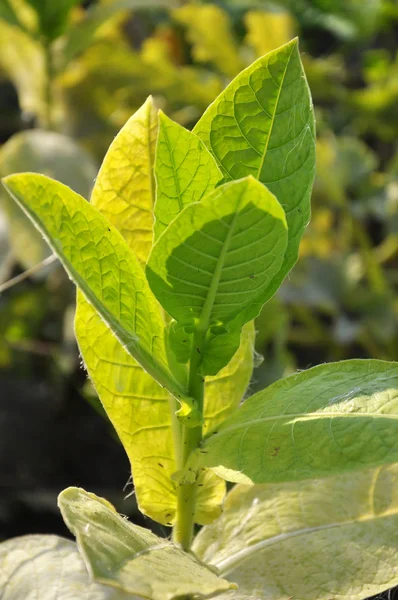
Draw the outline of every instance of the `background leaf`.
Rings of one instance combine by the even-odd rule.
[[[114,589],[92,582],[75,543],[69,540],[51,535],[30,535],[11,539],[0,544],[0,586],[2,593],[2,600],[10,600],[38,598],[42,600],[70,600],[75,597],[84,600],[126,600],[132,597],[119,590]]]
[[[358,600],[375,595],[398,583],[396,568],[398,511],[397,479],[398,468],[396,464],[347,474],[314,481],[235,487],[225,500],[223,516],[213,524],[202,529],[194,542],[193,550],[203,560],[219,568],[222,575],[238,583],[239,590],[217,596],[226,600],[248,600],[254,597],[259,600],[286,600],[290,598],[310,600],[322,600],[326,598]]]
[[[315,135],[313,110],[308,86],[299,56],[297,40],[293,40],[284,46],[262,57],[238,75],[209,107],[194,128],[194,132],[200,137],[215,156],[223,171],[226,180],[237,179],[250,175],[260,180],[274,194],[285,210],[288,224],[288,244],[283,265],[270,284],[269,297],[274,293],[297,260],[299,243],[310,216],[310,198],[315,170]],[[250,319],[259,313],[256,305],[253,310],[249,309]]]
[[[314,478],[395,462],[398,458],[397,434],[398,430],[398,364],[374,360],[350,360],[320,366],[281,380],[248,399],[241,408],[220,425],[217,432],[206,439],[198,456],[199,464],[213,468],[218,475],[231,481],[261,483],[276,481],[287,481]]]
[[[120,588],[127,592],[155,600],[166,600],[187,595],[208,595],[231,588],[232,584],[220,578],[203,564],[199,563],[192,554],[187,554],[166,539],[158,537],[148,530],[134,525],[118,514],[109,502],[77,488],[68,488],[59,495],[59,505],[66,524],[76,536],[78,545],[94,580]]]
[[[90,192],[98,169],[89,154],[70,138],[57,133],[39,130],[29,130],[15,135],[0,149],[0,177],[20,172],[38,172],[54,178],[69,186],[75,191],[87,198]],[[6,192],[1,191],[1,201],[7,217],[9,230],[9,241],[13,254],[24,268],[28,268],[40,262],[51,253],[47,243],[16,203],[9,196]]]
[[[199,201],[209,192],[213,190],[222,177],[213,157],[199,138],[181,126],[174,122],[161,112],[159,120],[159,131],[156,154],[155,173],[157,188],[156,195],[154,232],[156,240],[169,224],[181,211],[186,205]]]

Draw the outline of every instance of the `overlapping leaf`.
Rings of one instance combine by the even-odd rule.
[[[194,128],[194,132],[200,137],[215,156],[224,174],[226,181],[251,175],[264,183],[277,198],[285,210],[288,224],[289,239],[283,265],[269,286],[268,298],[276,291],[287,273],[297,260],[299,243],[310,216],[310,198],[315,165],[314,117],[310,95],[299,55],[296,39],[261,58],[239,74],[210,106]],[[251,319],[257,315],[261,306],[255,303],[248,311]]]
[[[155,202],[155,184],[153,172],[158,125],[157,110],[150,96],[140,109],[130,118],[111,144],[100,169],[92,195],[91,202],[121,233],[129,246],[141,262],[145,262],[152,246],[153,216],[153,209]]]
[[[213,190],[222,177],[213,157],[199,138],[161,113],[160,112],[158,142],[156,155],[155,172],[157,186],[154,233],[156,239],[169,224],[181,211],[187,205],[201,200],[207,193]]]
[[[78,544],[90,573],[96,581],[120,588],[126,592],[154,600],[166,600],[187,595],[207,595],[233,588],[232,583],[220,578],[211,570],[195,559],[192,554],[187,554],[166,539],[158,537],[148,530],[134,525],[119,515],[108,502],[77,488],[68,488],[59,495],[59,505],[66,524],[76,536]]]
[[[94,208],[69,188],[42,175],[30,174],[17,174],[3,179],[6,188],[43,234],[64,265],[69,275],[126,348],[155,379],[177,396],[183,397],[184,393],[169,371],[166,362],[163,337],[163,324],[157,304],[150,291],[141,268],[136,258],[131,252],[118,231]]]
[[[11,600],[36,598],[42,600],[70,600],[74,598],[81,600],[126,600],[133,597],[118,590],[92,582],[75,543],[60,537],[51,535],[31,535],[14,538],[0,544],[0,587],[2,600]]]
[[[208,436],[196,458],[200,466],[213,467],[218,475],[232,481],[246,483],[278,482],[321,477],[391,463],[398,461],[398,364],[374,360],[350,360],[319,366],[279,381],[248,399],[243,406],[219,426],[217,433]]]
[[[360,600],[378,594],[398,583],[396,560],[398,548],[398,503],[397,486],[398,468],[395,464],[364,471],[346,474],[315,481],[235,487],[225,500],[223,516],[213,524],[202,529],[194,543],[193,550],[203,560],[219,568],[222,575],[238,583],[239,590],[216,596],[222,600],[286,600],[290,598],[308,600],[343,599]]]
[[[165,310],[182,325],[192,325],[196,319],[200,321],[200,328],[205,332],[209,326],[227,323],[262,293],[281,266],[287,241],[286,222],[283,210],[273,195],[253,178],[247,178],[237,182],[232,182],[218,188],[200,202],[187,206],[171,224],[154,246],[147,265],[148,281],[154,293]]]

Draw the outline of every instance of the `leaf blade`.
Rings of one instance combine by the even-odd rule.
[[[315,170],[315,124],[311,99],[298,51],[297,38],[259,59],[237,76],[208,108],[193,130],[203,141],[216,158],[225,175],[225,180],[233,180],[251,174],[269,188],[285,209],[288,223],[289,239],[283,266],[270,285],[269,297],[277,290],[286,275],[297,260],[299,243],[310,216],[310,199]],[[255,318],[261,306],[257,305],[250,312],[250,318]]]
[[[395,441],[398,427],[397,407],[398,385],[398,364],[374,360],[350,360],[326,365],[322,365],[279,381],[247,400],[240,409],[220,425],[218,432],[205,440],[202,453],[197,455],[199,465],[213,468],[218,475],[232,481],[246,483],[280,482],[320,477],[395,462],[398,457],[398,449]]]
[[[163,335],[163,324],[157,304],[150,291],[139,263],[129,249],[118,231],[94,208],[69,188],[44,176],[36,174],[17,174],[3,179],[4,186],[41,232],[60,259],[70,276],[126,348],[153,377],[177,396],[184,393],[168,371],[165,355]]]
[[[213,157],[199,138],[170,119],[160,111],[159,116],[159,131],[156,154],[155,169],[155,174],[157,185],[157,197],[155,207],[155,223],[154,230],[155,240],[164,231],[172,220],[180,213],[183,208],[193,202],[197,202],[215,187],[222,175]]]
[[[398,466],[393,465],[312,481],[246,486],[238,485],[228,495],[224,505],[224,513],[217,522],[202,529],[194,543],[193,550],[203,560],[220,568],[222,573],[238,583],[238,591],[220,595],[220,599],[247,600],[254,596],[260,600],[285,600],[289,597],[316,600],[327,598],[360,600],[377,594],[397,584],[395,559],[398,543],[396,529],[398,518],[398,505],[397,488]]]
[[[250,304],[258,289],[262,289],[278,270],[283,258],[287,240],[285,216],[278,202],[267,189],[252,178],[248,178],[221,186],[200,202],[187,206],[171,224],[154,246],[146,270],[149,285],[165,310],[182,325],[189,326],[198,318],[201,322],[200,328],[204,331],[212,324],[223,325],[229,322],[246,304]],[[238,264],[234,257],[237,252],[245,259]],[[239,297],[240,301],[228,302],[229,296]],[[261,219],[263,227],[257,226]],[[248,227],[252,230],[248,236]]]
[[[194,556],[186,553],[166,539],[159,538],[147,529],[134,525],[118,515],[114,508],[105,500],[78,488],[68,488],[61,493],[58,501],[64,520],[71,531],[76,535],[78,544],[90,572],[95,580],[121,589],[127,592],[155,600],[167,600],[188,594],[196,594],[207,595],[234,587],[227,581],[219,578],[203,564],[199,563]]]

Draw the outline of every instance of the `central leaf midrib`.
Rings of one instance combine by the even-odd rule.
[[[262,550],[267,547],[283,541],[321,531],[349,525],[360,524],[397,515],[397,510],[383,513],[382,515],[372,515],[364,518],[360,518],[311,527],[304,528],[284,533],[279,534],[270,538],[263,540],[240,550],[233,555],[214,564],[220,572],[220,576],[224,576],[243,563],[254,554]]]
[[[265,161],[268,149],[269,143],[272,133],[276,117],[276,113],[278,106],[280,98],[281,93],[288,68],[293,52],[293,46],[290,53],[290,54],[287,60],[286,65],[282,77],[280,85],[275,103],[274,110],[272,116],[270,128],[266,143],[257,174],[257,179],[261,181],[260,177]]]
[[[184,207],[182,200],[181,190],[180,189],[179,180],[177,176],[177,170],[173,152],[171,146],[168,134],[166,127],[165,128],[165,138],[168,150],[170,155],[170,159],[172,164],[173,174],[174,179],[177,193],[177,199],[179,207],[179,212],[181,212]]]
[[[238,213],[245,190],[243,190],[237,204],[229,230],[225,239],[214,270],[211,283],[199,318],[199,323],[197,329],[204,332],[208,329],[210,318],[222,272],[226,256],[239,213]]]
[[[398,415],[394,414],[376,413],[355,413],[333,412],[329,413],[315,412],[310,413],[284,414],[258,418],[247,421],[242,421],[220,430],[216,434],[217,438],[239,428],[245,429],[248,427],[262,423],[271,422],[282,420],[292,420],[296,419],[309,420],[316,418],[319,419],[328,418],[328,419],[337,417],[342,418],[375,418],[396,420],[398,419]],[[205,441],[211,441],[212,437],[211,434]]]

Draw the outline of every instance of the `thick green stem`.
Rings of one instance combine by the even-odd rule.
[[[176,520],[173,532],[173,538],[175,542],[181,544],[185,551],[189,551],[192,541],[197,488],[196,483],[188,484],[180,483],[177,492],[177,503]],[[205,332],[197,330],[194,336],[191,351],[189,378],[189,395],[196,401],[197,407],[201,415],[203,415],[204,387],[204,377],[199,373],[199,369],[202,358],[202,353],[204,344]],[[180,470],[185,468],[188,457],[199,446],[202,439],[202,423],[198,426],[194,427],[183,426],[182,431],[183,442],[181,455],[178,458],[177,468]]]

